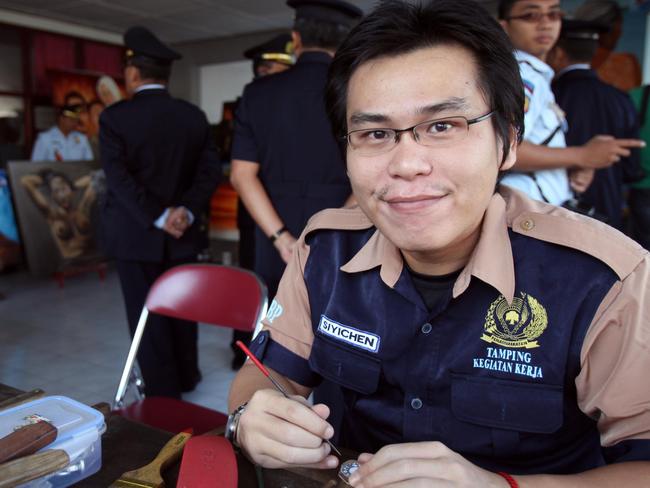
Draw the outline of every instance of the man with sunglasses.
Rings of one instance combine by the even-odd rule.
[[[399,1],[383,2],[353,29],[335,56],[328,75],[326,101],[334,132],[345,146],[347,170],[358,208],[326,210],[314,216],[300,237],[261,330],[250,346],[292,398],[284,398],[251,362],[243,366],[231,387],[228,435],[253,461],[266,467],[334,468],[339,462],[323,439],[359,452],[359,468],[347,479],[353,487],[559,487],[638,486],[650,477],[650,391],[644,387],[650,364],[648,349],[648,253],[607,226],[497,185],[498,176],[515,164],[523,121],[524,91],[508,38],[495,20],[474,0],[433,0],[421,6]],[[327,404],[308,405],[304,399],[323,379],[341,386],[345,405],[342,426],[332,425]]]
[[[591,182],[594,170],[607,167],[630,155],[630,148],[643,146],[643,142],[635,139],[616,139],[607,135],[595,136],[582,146],[566,147],[565,137],[566,125],[564,114],[555,102],[550,84],[555,72],[546,62],[548,54],[559,38],[563,14],[559,0],[503,0],[499,3],[498,14],[501,24],[508,34],[514,47],[525,91],[525,124],[524,141],[519,150],[517,161],[511,172],[503,178],[502,182],[524,192],[532,198],[560,206],[573,198],[573,191],[580,193],[586,190]]]

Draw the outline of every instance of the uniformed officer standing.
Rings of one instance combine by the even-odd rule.
[[[609,166],[624,156],[629,156],[628,147],[639,147],[640,141],[618,140],[607,137],[595,136],[582,146],[566,147],[564,136],[566,125],[563,113],[556,104],[550,85],[555,72],[546,62],[547,55],[559,37],[562,15],[560,0],[500,0],[498,13],[501,24],[508,34],[514,47],[525,91],[525,133],[517,161],[512,172],[504,177],[503,183],[520,190],[535,199],[561,205],[574,197],[571,189],[580,192],[585,191],[593,176],[593,169]],[[567,171],[571,169],[571,187]]]
[[[253,71],[255,79],[285,71],[294,64],[293,48],[290,33],[279,35],[262,44],[250,48],[242,54],[252,61]],[[238,255],[238,265],[246,269],[254,270],[255,256],[255,223],[243,204],[240,197],[238,198],[237,213],[237,224],[239,232]],[[251,337],[250,333],[234,330],[231,345],[234,356],[231,365],[233,370],[239,369],[247,357],[235,343],[239,340],[248,343]]]
[[[261,331],[250,346],[289,395],[307,396],[323,378],[340,384],[346,406],[338,444],[360,452],[358,469],[348,480],[353,487],[638,487],[650,480],[650,389],[646,388],[650,361],[650,254],[620,233],[597,221],[536,200],[501,185],[494,191],[500,173],[514,165],[524,121],[524,91],[509,41],[497,22],[475,0],[432,0],[422,6],[400,1],[384,1],[349,34],[331,64],[326,91],[327,106],[336,132],[347,138],[347,167],[358,208],[325,210],[312,218],[300,238]],[[322,440],[334,436],[327,406],[284,397],[252,363],[246,363],[232,383],[229,402],[233,411],[225,433],[256,463],[266,467],[333,468],[339,461]]]
[[[549,63],[557,73],[552,85],[556,100],[567,116],[568,128],[566,139],[568,145],[581,145],[589,141],[594,135],[605,134],[620,138],[639,138],[636,112],[631,100],[627,94],[602,81],[589,64],[597,47],[599,34],[607,28],[598,23],[576,20],[564,20],[559,41],[549,55]],[[641,174],[638,150],[633,150],[630,156],[609,167],[596,170],[593,181],[589,187],[579,198],[580,205],[586,209],[594,209],[597,213],[607,218],[606,222],[622,231],[623,223],[624,183],[637,179]]]
[[[87,136],[77,130],[80,122],[80,116],[86,109],[85,101],[78,92],[71,92],[65,95],[63,106],[58,109],[57,124],[48,130],[39,134],[31,154],[31,161],[66,161],[93,160],[93,154]]]
[[[233,144],[231,181],[258,226],[255,242],[255,270],[265,281],[271,297],[275,294],[279,280],[298,236],[311,216],[323,208],[342,206],[351,194],[338,143],[332,135],[323,104],[323,92],[327,71],[334,52],[347,33],[362,14],[361,10],[341,0],[290,0],[286,3],[297,10],[292,35],[297,62],[292,70],[256,80],[247,86],[238,106]]]
[[[164,271],[178,264],[194,261],[198,252],[207,245],[207,234],[200,228],[201,218],[219,179],[220,167],[205,114],[193,105],[171,97],[166,88],[173,61],[181,56],[163,44],[149,31],[142,27],[131,27],[123,37],[128,50],[124,72],[127,91],[132,95],[131,100],[118,102],[105,109],[100,117],[100,153],[107,180],[107,195],[102,207],[106,252],[116,259],[132,335],[150,286]],[[145,382],[145,392],[149,395],[180,397],[181,392],[192,390],[201,377],[197,364],[196,324],[160,317],[151,318],[155,321],[146,328],[138,358]]]

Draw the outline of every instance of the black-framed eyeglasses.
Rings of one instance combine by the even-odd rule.
[[[343,137],[354,152],[362,156],[373,156],[388,152],[398,144],[402,133],[411,131],[414,141],[422,146],[433,147],[443,147],[457,144],[467,136],[470,125],[486,120],[493,115],[495,111],[491,111],[472,120],[462,116],[453,116],[421,122],[411,127],[403,129],[383,128],[375,128],[352,130]]]
[[[546,12],[541,12],[537,11],[525,13],[520,15],[507,17],[505,20],[520,20],[529,23],[539,23],[545,18],[552,22],[561,21],[565,15],[565,13],[559,10],[554,11]]]

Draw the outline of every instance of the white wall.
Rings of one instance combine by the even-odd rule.
[[[221,119],[223,102],[228,101],[234,101],[242,94],[244,86],[253,79],[252,62],[247,60],[206,65],[199,67],[199,104],[201,109],[205,111],[210,123],[218,123]]]
[[[123,45],[122,35],[94,28],[47,18],[0,8],[0,18],[3,23],[22,26],[72,36],[95,40],[113,44]]]

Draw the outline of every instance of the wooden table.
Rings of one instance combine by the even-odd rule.
[[[174,434],[142,424],[134,422],[117,415],[109,415],[107,421],[107,429],[102,438],[102,467],[99,472],[74,486],[84,488],[92,488],[108,486],[125,472],[145,465],[155,458],[159,451]],[[257,468],[242,455],[237,455],[239,487],[246,488],[341,488],[348,486],[338,478],[336,469],[327,471],[302,469],[288,470],[270,470]],[[180,462],[163,473],[167,487],[176,487]],[[22,393],[22,391],[0,383],[0,402]],[[354,454],[343,450],[344,460],[355,458]]]

